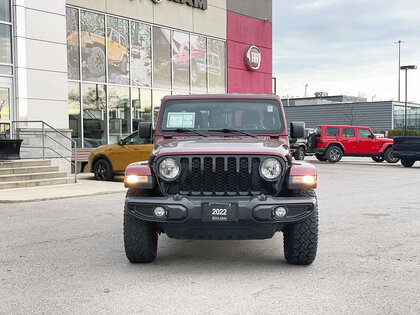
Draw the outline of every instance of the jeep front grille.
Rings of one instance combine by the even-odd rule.
[[[259,171],[260,163],[267,157],[257,156],[171,156],[178,161],[181,167],[181,172],[177,180],[170,182],[163,181],[158,175],[160,186],[164,194],[169,195],[210,196],[244,196],[264,194],[274,195],[278,190],[284,174],[275,182],[268,182],[262,179]],[[285,170],[285,164],[282,160],[283,169]]]

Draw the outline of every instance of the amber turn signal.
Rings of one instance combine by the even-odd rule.
[[[307,175],[305,176],[293,176],[292,182],[295,183],[301,183],[311,185],[315,184],[317,181],[317,176]]]
[[[148,181],[148,176],[129,175],[128,175],[125,178],[125,182],[128,184],[134,184],[143,183],[147,183]]]

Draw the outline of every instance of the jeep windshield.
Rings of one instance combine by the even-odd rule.
[[[175,100],[167,101],[160,116],[159,127],[160,132],[165,133],[171,133],[177,130],[191,130],[192,132],[211,133],[223,133],[242,134],[250,136],[254,136],[254,134],[280,134],[284,129],[284,125],[281,111],[279,103],[274,100],[257,99],[253,100],[235,99],[214,99],[206,100]]]

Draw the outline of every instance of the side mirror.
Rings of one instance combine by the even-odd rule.
[[[300,138],[304,138],[305,134],[305,123],[303,122],[292,122],[290,125],[290,137],[295,139]]]
[[[375,135],[373,134],[372,133],[369,137],[369,138],[374,139],[375,139]]]
[[[117,143],[118,145],[122,146],[123,144],[123,140],[121,139],[119,139]]]
[[[152,136],[153,129],[152,127],[152,123],[148,122],[140,122],[138,126],[138,134],[139,138],[143,138],[146,139],[151,140]]]

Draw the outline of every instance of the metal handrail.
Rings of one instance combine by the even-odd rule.
[[[67,161],[74,166],[75,182],[77,184],[77,145],[76,141],[67,136],[63,133],[42,120],[15,120],[11,122],[12,135],[16,140],[17,131],[16,133],[17,128],[16,128],[15,124],[24,123],[42,123],[42,137],[41,139],[42,143],[42,147],[32,147],[28,146],[27,148],[37,148],[42,149],[42,157],[45,161],[45,149],[48,149]],[[47,137],[55,142],[61,146],[72,154],[74,154],[74,163],[70,158],[70,160],[65,156],[48,146],[45,146],[45,137]],[[52,137],[45,133],[45,127],[47,127],[63,137],[71,142],[71,149],[68,148],[61,143],[54,139]],[[32,133],[23,133],[29,135],[39,135]]]

